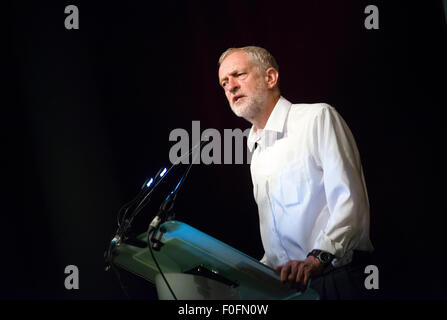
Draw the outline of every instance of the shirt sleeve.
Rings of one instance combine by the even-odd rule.
[[[341,259],[349,250],[355,249],[365,229],[369,234],[369,202],[358,150],[353,135],[344,121],[334,108],[328,105],[324,105],[317,117],[314,129],[316,140],[316,154],[323,171],[323,179],[327,202],[330,215],[327,224],[317,237],[314,248],[326,251]]]

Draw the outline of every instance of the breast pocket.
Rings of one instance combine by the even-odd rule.
[[[309,185],[308,177],[305,166],[302,162],[295,162],[286,166],[281,170],[279,178],[279,194],[280,200],[284,206],[291,206],[299,204],[303,202],[309,189],[308,185]]]

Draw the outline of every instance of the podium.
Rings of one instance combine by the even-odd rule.
[[[222,299],[237,300],[318,300],[319,296],[315,290],[308,288],[303,294],[280,283],[279,273],[255,259],[220,241],[182,222],[170,220],[162,224],[153,237],[160,248],[153,253],[169,285],[179,300],[218,300]],[[112,264],[155,284],[159,300],[174,299],[159,271],[147,246],[147,234],[143,233],[130,241],[126,241],[115,247],[112,252]]]

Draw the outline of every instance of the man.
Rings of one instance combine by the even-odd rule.
[[[251,170],[254,196],[259,210],[260,231],[265,253],[261,261],[280,272],[281,281],[304,291],[312,278],[312,287],[318,291],[322,299],[357,298],[363,286],[361,265],[363,253],[372,251],[373,247],[369,238],[369,203],[358,151],[353,137],[346,124],[334,108],[324,103],[310,104],[292,104],[280,95],[278,66],[272,55],[263,48],[250,46],[241,48],[230,48],[222,54],[219,60],[219,81],[234,113],[250,122],[252,126],[248,139],[248,147],[252,151]]]

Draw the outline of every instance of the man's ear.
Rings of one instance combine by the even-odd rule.
[[[278,83],[279,75],[278,71],[275,68],[271,67],[265,71],[265,78],[267,86],[270,89],[274,88]]]

